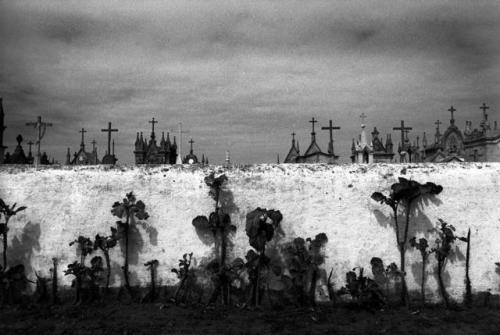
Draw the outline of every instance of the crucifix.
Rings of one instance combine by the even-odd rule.
[[[82,135],[81,143],[81,147],[84,151],[84,133],[88,132],[83,128],[79,131]]]
[[[154,127],[155,123],[158,123],[158,121],[155,121],[154,116],[151,121],[147,121],[152,124],[152,133],[151,137],[154,138],[155,136],[154,131]]]
[[[409,130],[413,130],[412,129],[411,127],[406,127],[404,126],[404,122],[402,119],[401,123],[401,127],[394,127],[393,130],[400,130],[401,132],[401,144],[403,147],[404,149],[405,138],[406,133],[407,134]]]
[[[183,131],[182,128],[182,122],[179,122],[179,151],[176,160],[176,164],[182,164],[182,134],[185,133],[189,133],[189,131]]]
[[[436,128],[437,133],[439,133],[439,127],[441,123],[442,125],[442,122],[438,120],[433,124],[436,124],[437,127]]]
[[[111,141],[111,133],[114,132],[118,132],[118,129],[112,129],[112,123],[110,122],[108,122],[108,128],[106,129],[101,129],[102,132],[107,132],[108,134],[108,149],[107,154],[110,155],[111,155],[110,147]],[[154,123],[153,126],[154,128]]]
[[[318,122],[319,121],[315,120],[314,116],[309,122],[312,123],[312,134],[315,134],[314,124]]]
[[[46,127],[51,127],[53,123],[42,122],[41,120],[41,116],[38,116],[36,122],[29,122],[25,124],[28,126],[33,126],[38,129],[38,135],[36,143],[37,145],[37,154],[35,158],[35,167],[38,167],[39,162],[40,164],[41,154],[40,147],[41,141],[44,136],[46,131]]]
[[[189,144],[190,142],[190,152],[192,155],[193,151],[193,143],[194,143],[193,139],[190,139]]]
[[[329,120],[329,126],[327,127],[323,127],[320,129],[325,130],[329,130],[330,141],[329,144],[328,153],[332,155],[334,154],[333,147],[333,130],[337,130],[341,129],[341,128],[337,126],[333,126],[333,124],[332,120]]]
[[[454,119],[454,113],[456,110],[452,105],[448,110],[451,114],[451,115],[450,123],[453,125],[455,120]]]
[[[488,114],[487,116],[486,110],[489,109],[489,106],[488,106],[483,102],[482,106],[480,106],[480,110],[481,109],[483,110],[483,114],[484,120],[487,120],[488,118]]]

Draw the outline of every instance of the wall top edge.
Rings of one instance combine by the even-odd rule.
[[[115,172],[138,171],[155,172],[159,173],[168,171],[191,172],[198,172],[208,173],[213,172],[217,174],[228,172],[256,172],[279,171],[308,171],[312,172],[319,171],[344,171],[364,173],[368,171],[381,169],[394,171],[403,170],[435,171],[461,169],[495,169],[500,170],[500,162],[458,162],[456,163],[401,163],[345,164],[264,164],[242,165],[227,167],[222,165],[194,166],[185,164],[183,165],[101,165],[79,166],[55,165],[38,167],[23,165],[0,165],[0,174],[8,174],[41,171],[82,171]]]

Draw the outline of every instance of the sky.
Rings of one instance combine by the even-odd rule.
[[[391,129],[403,121],[412,128],[409,138],[413,141],[425,131],[431,139],[438,119],[448,126],[450,104],[455,107],[456,124],[463,129],[467,119],[477,127],[481,119],[480,105],[484,102],[490,106],[490,119],[499,119],[500,99],[500,7],[499,1],[359,1],[227,1],[223,0],[121,1],[28,1],[0,1],[0,95],[3,99],[6,127],[4,142],[10,152],[15,148],[17,134],[21,133],[26,141],[35,139],[35,130],[24,125],[39,116],[53,124],[42,141],[42,150],[64,164],[67,147],[73,152],[79,149],[82,127],[87,130],[85,141],[88,148],[95,138],[100,158],[106,150],[107,134],[101,131],[110,122],[120,131],[114,134],[118,163],[132,163],[136,133],[141,131],[149,138],[152,117],[159,121],[155,131],[177,133],[179,121],[183,123],[183,155],[193,137],[195,154],[208,156],[210,163],[223,163],[227,149],[234,164],[275,163],[278,155],[284,159],[290,147],[291,133],[295,132],[303,153],[310,143],[311,117],[320,120],[316,127],[327,126],[329,119],[342,128],[334,132],[334,147],[342,162],[349,162],[352,139],[360,134],[360,113],[365,113],[367,132],[377,127],[383,137],[391,132],[396,146],[400,135]],[[326,152],[329,139],[328,131],[317,130],[317,143]]]

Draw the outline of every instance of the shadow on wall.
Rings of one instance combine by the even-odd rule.
[[[428,284],[428,278],[431,276],[435,278],[436,282],[438,282],[438,274],[437,261],[434,253],[429,256],[428,262],[426,264],[426,278],[425,280]],[[465,256],[460,249],[459,245],[456,245],[450,252],[448,259],[449,263],[464,262],[465,260]],[[413,277],[416,283],[420,286],[422,282],[422,261],[418,262],[413,262],[411,265],[411,269]],[[449,287],[451,283],[451,277],[447,271],[448,265],[444,269],[442,276],[445,287]],[[434,246],[434,238],[429,241],[431,249]]]
[[[427,239],[431,231],[435,229],[435,226],[424,212],[426,206],[427,206],[431,203],[437,206],[442,204],[441,200],[434,196],[428,196],[420,199],[412,204],[410,215],[410,221],[408,233],[408,238],[415,236],[421,232]],[[392,214],[388,216],[378,209],[375,209],[373,212],[378,224],[385,228],[389,226],[396,230],[394,218]],[[403,232],[406,218],[404,212],[398,214],[398,221],[401,235]]]
[[[40,246],[39,241],[41,234],[40,223],[33,224],[30,220],[24,227],[20,237],[15,236],[7,248],[8,264],[11,267],[18,264],[24,264],[27,274],[31,274],[34,270],[31,264],[31,260],[33,256],[34,251],[40,251]]]
[[[231,218],[231,223],[238,222],[234,220],[235,214],[239,213],[239,207],[235,204],[233,192],[229,189],[226,181],[223,185],[219,196],[220,208],[222,209],[223,213],[228,214]],[[208,246],[212,246],[212,253],[215,258],[215,252],[216,248],[215,243],[216,242],[214,236],[212,232],[206,229],[199,229],[193,227],[195,230],[198,237],[202,243]],[[232,240],[235,234],[230,233],[226,241],[226,252],[228,256],[233,256],[234,243]],[[209,213],[206,214],[207,218],[209,218]],[[245,227],[236,227],[242,229]],[[209,196],[208,192],[206,196]]]
[[[110,287],[117,287],[124,286],[125,281],[122,268],[122,264],[118,262],[112,261],[111,262],[111,270],[110,283]],[[131,271],[129,268],[129,278],[131,286],[133,286],[140,285],[139,277],[136,271]]]
[[[129,224],[129,251],[128,253],[130,265],[143,265],[139,263],[140,254],[143,250],[145,243],[141,232],[142,228],[148,236],[150,245],[157,246],[158,242],[158,233],[157,229],[147,224],[146,222],[139,221]],[[123,273],[121,268],[122,264],[112,261],[112,274],[110,282],[112,286],[114,282],[113,275],[119,274],[121,283],[124,283]],[[132,286],[137,285],[139,276],[136,272],[129,269],[130,276],[129,278]],[[125,240],[120,238],[119,244],[122,255],[125,257]]]

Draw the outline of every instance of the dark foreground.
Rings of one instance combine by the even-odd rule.
[[[3,307],[0,311],[0,334],[162,334],[341,334],[500,334],[500,310],[477,308],[459,311],[448,311],[439,307],[429,308],[422,311],[392,308],[373,312],[352,309],[345,307],[339,308],[325,307],[314,310],[305,308],[276,311],[240,310],[235,308],[227,309],[220,307],[208,310],[202,307],[181,307],[173,305],[153,304],[111,304],[107,306],[57,306]]]

